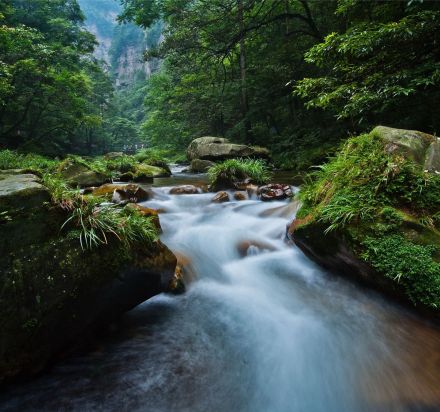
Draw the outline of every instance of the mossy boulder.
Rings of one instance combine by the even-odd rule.
[[[168,290],[175,276],[176,259],[169,249],[159,241],[146,242],[142,240],[125,243],[109,232],[105,243],[100,243],[92,248],[83,249],[79,240],[78,228],[72,224],[61,228],[72,212],[49,202],[47,190],[33,178],[29,181],[26,176],[15,175],[32,188],[26,208],[15,209],[16,204],[22,204],[22,194],[19,189],[15,194],[21,201],[8,201],[2,215],[7,217],[0,220],[0,329],[0,383],[38,372],[59,355],[81,342],[85,335],[92,333],[99,327],[152,296]],[[138,219],[154,219],[153,223],[160,227],[157,214],[143,210]]]
[[[169,171],[160,167],[140,163],[134,166],[132,171],[124,173],[119,176],[119,180],[126,182],[148,183],[152,183],[154,178],[168,177],[172,174]]]
[[[266,159],[270,158],[270,153],[267,149],[260,147],[256,147],[232,143],[228,139],[216,137],[204,136],[193,140],[187,148],[187,157],[190,161],[197,159],[216,161],[244,157],[261,158]]]
[[[108,177],[104,174],[91,169],[92,168],[85,163],[72,158],[68,158],[59,164],[58,171],[60,175],[70,186],[75,187],[82,187],[99,186],[103,184],[108,181]]]
[[[437,144],[437,138],[421,132],[377,127],[370,134],[352,138],[345,143],[338,154],[313,175],[311,182],[303,186],[299,195],[302,205],[288,231],[289,237],[307,254],[325,267],[347,275],[403,300],[418,308],[437,313],[440,308],[440,177],[436,168],[426,168],[428,158],[435,164],[436,157],[432,152]]]

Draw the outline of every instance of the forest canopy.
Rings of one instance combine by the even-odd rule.
[[[416,129],[435,134],[440,130],[437,109],[439,102],[440,60],[439,39],[440,3],[435,1],[409,0],[395,1],[329,0],[212,0],[119,0],[111,5],[111,12],[119,11],[119,26],[112,33],[113,41],[107,66],[93,56],[97,41],[85,28],[85,17],[76,0],[7,0],[0,3],[0,146],[9,148],[55,154],[70,152],[88,154],[99,153],[125,143],[141,142],[150,146],[181,152],[195,138],[206,135],[223,136],[233,141],[261,145],[272,149],[277,166],[300,169],[321,162],[349,135],[366,131],[376,124]],[[138,72],[121,86],[115,80],[114,71],[124,50],[140,47],[138,59],[145,59],[154,70]],[[87,6],[87,12],[95,14],[96,22],[102,21],[102,32],[109,36],[112,27],[93,7]]]

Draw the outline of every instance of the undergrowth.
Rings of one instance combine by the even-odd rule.
[[[58,162],[56,161],[37,154],[21,154],[17,152],[9,150],[0,150],[0,170],[11,169],[22,169],[33,170],[37,172],[51,171],[55,170]]]

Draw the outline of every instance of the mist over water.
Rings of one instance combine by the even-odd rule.
[[[160,295],[144,303],[125,315],[114,333],[93,352],[70,358],[35,380],[9,389],[0,398],[0,411],[40,410],[197,412],[208,411],[281,412],[348,411],[440,411],[440,331],[373,293],[359,288],[338,277],[326,273],[285,240],[285,226],[293,217],[292,205],[282,202],[263,203],[253,200],[215,204],[211,203],[212,194],[170,196],[168,187],[154,188],[156,197],[144,205],[165,210],[161,217],[164,243],[188,261],[187,271],[193,277],[184,296]]]

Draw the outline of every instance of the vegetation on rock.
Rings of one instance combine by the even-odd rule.
[[[208,169],[208,174],[210,183],[213,190],[218,190],[226,188],[234,188],[236,183],[247,181],[247,183],[263,184],[268,183],[271,177],[271,173],[264,161],[251,159],[230,159],[217,164]]]
[[[397,150],[375,129],[369,134],[351,138],[343,144],[338,154],[312,174],[308,183],[304,185],[299,195],[303,204],[297,215],[297,220],[293,230],[307,232],[307,227],[323,223],[327,233],[334,232],[348,242],[355,255],[361,258],[382,274],[403,287],[407,295],[414,303],[436,308],[440,307],[440,223],[438,219],[440,212],[440,176],[435,173],[429,173],[409,155]],[[404,137],[406,131],[400,131]]]

